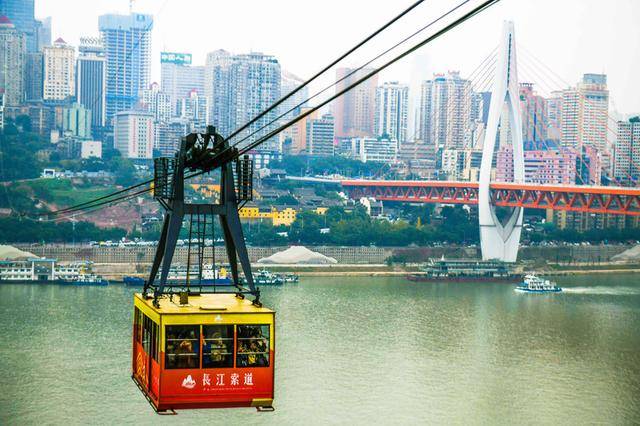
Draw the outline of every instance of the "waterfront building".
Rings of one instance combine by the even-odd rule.
[[[204,83],[204,66],[192,66],[192,55],[189,53],[161,52],[161,81],[160,83],[162,91],[168,95],[171,105],[173,115],[180,114],[179,102],[183,99],[189,98],[194,90],[200,98],[205,96]]]
[[[154,139],[154,118],[151,113],[142,111],[123,111],[116,114],[114,121],[114,147],[120,151],[123,157],[135,159],[150,159],[153,157]]]
[[[613,176],[616,180],[625,184],[637,184],[640,180],[640,121],[618,121],[616,124],[617,129],[613,152]]]
[[[457,149],[470,148],[468,136],[472,113],[472,91],[470,81],[461,78],[458,72],[451,71],[446,74],[435,74],[433,80],[423,81],[421,89],[420,114],[420,125],[421,139],[427,143],[438,148],[452,148]]]
[[[80,138],[91,138],[91,134],[92,112],[83,105],[78,103],[74,103],[70,106],[65,106],[63,109],[63,123],[62,128],[64,137],[73,136]]]
[[[24,88],[24,82],[26,43],[25,37],[21,32],[17,30],[11,20],[4,15],[0,15],[0,89],[4,94],[4,102],[6,107],[16,106],[21,104],[23,100]]]
[[[91,123],[93,128],[105,127],[106,123],[106,61],[104,55],[104,47],[101,39],[96,37],[80,37],[79,54],[76,66],[76,94],[77,102],[83,105],[90,110],[92,119]]]
[[[335,137],[364,138],[372,138],[375,134],[374,123],[375,119],[377,78],[376,74],[340,97],[333,101],[333,112],[335,123]],[[340,91],[372,71],[372,68],[364,68],[356,72],[350,68],[338,68],[336,71],[336,92]]]
[[[458,180],[476,182],[479,180],[479,175],[482,156],[482,149],[474,148],[469,148],[465,149],[446,149],[442,150],[441,171],[448,180]]]
[[[409,86],[396,82],[386,82],[376,90],[375,124],[375,134],[378,136],[387,136],[396,139],[401,145],[407,138],[408,103],[409,93]]]
[[[43,99],[46,101],[64,101],[71,97],[75,96],[75,49],[67,44],[62,38],[58,38],[52,46],[47,46],[43,47],[44,63],[43,88]]]
[[[309,119],[306,123],[306,133],[307,151],[310,155],[319,156],[334,156],[334,121],[333,116],[329,114],[325,114],[320,118]]]
[[[129,110],[137,103],[140,92],[148,87],[150,78],[151,38],[151,32],[153,24],[153,16],[135,13],[127,15],[108,14],[99,17],[99,28],[104,45],[106,65],[106,122],[109,127],[114,116],[117,112]]]

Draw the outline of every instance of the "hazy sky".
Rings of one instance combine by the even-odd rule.
[[[416,86],[435,72],[459,70],[463,76],[470,74],[498,43],[502,21],[507,19],[515,22],[520,81],[533,81],[542,93],[576,83],[586,72],[607,73],[613,108],[623,114],[640,112],[639,80],[640,60],[640,0],[503,0],[495,6],[383,73],[379,81],[398,80]],[[309,76],[410,4],[413,0],[384,1],[376,0],[273,1],[247,0],[222,1],[200,0],[135,0],[134,11],[153,14],[155,18],[153,34],[153,80],[159,80],[159,51],[193,52],[195,64],[203,64],[207,52],[221,48],[238,53],[254,50],[275,55],[285,69],[303,78]],[[36,17],[53,17],[52,39],[61,37],[76,46],[81,35],[98,35],[97,21],[100,14],[129,12],[129,0],[36,0]],[[346,61],[345,65],[358,65],[457,4],[461,0],[427,0],[391,31],[387,32],[358,55]],[[543,69],[526,51],[551,68],[557,75]]]

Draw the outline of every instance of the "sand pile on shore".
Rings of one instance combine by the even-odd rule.
[[[627,250],[614,256],[610,259],[613,261],[627,262],[640,261],[640,245],[637,245]]]
[[[317,252],[312,251],[303,246],[291,246],[290,248],[267,257],[259,259],[257,263],[272,264],[333,264],[338,263],[336,259],[329,257]]]
[[[0,245],[0,260],[16,260],[32,258],[37,258],[37,256],[29,252],[23,251],[13,246],[7,245]]]

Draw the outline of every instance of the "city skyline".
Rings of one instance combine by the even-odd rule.
[[[410,110],[414,109],[416,88],[435,71],[459,70],[464,77],[491,50],[503,19],[513,19],[518,27],[520,43],[555,70],[564,80],[574,85],[585,72],[607,73],[612,94],[612,110],[627,115],[640,112],[640,100],[627,89],[633,83],[633,69],[640,67],[640,30],[633,25],[626,25],[640,10],[640,5],[627,1],[617,1],[615,7],[604,6],[596,2],[518,2],[506,0],[456,31],[381,74],[381,81],[395,80],[411,85],[413,94]],[[330,18],[341,31],[329,34],[320,23],[324,19],[291,19],[296,8],[283,6],[282,10],[293,10],[287,14],[264,10],[265,5],[251,5],[257,13],[245,17],[240,26],[224,22],[211,26],[195,26],[187,32],[180,30],[182,22],[188,22],[197,6],[199,16],[206,16],[213,6],[186,1],[178,5],[168,0],[161,2],[138,0],[134,5],[134,12],[154,14],[151,81],[160,81],[159,51],[192,52],[194,65],[203,65],[208,52],[221,48],[240,53],[258,51],[278,57],[284,69],[305,79],[352,43],[367,34],[387,16],[400,11],[405,5],[381,4],[374,8],[367,7],[367,19],[351,19],[364,5],[358,1],[341,4],[329,2],[317,10],[321,17]],[[45,2],[36,2],[36,16],[39,20],[52,15],[52,38],[62,37],[72,45],[77,45],[80,36],[97,35],[97,15],[108,13],[128,13],[128,1],[95,1],[86,7],[87,15],[96,18],[71,23],[65,13],[71,2],[67,0],[53,0]],[[399,26],[406,29],[395,29],[342,65],[351,66],[359,64],[401,37],[421,26],[432,17],[451,7],[453,2],[441,0],[419,8]],[[274,24],[269,30],[256,33],[241,30],[261,19],[268,15]],[[245,12],[246,4],[216,6],[216,14],[223,12],[230,14]],[[309,37],[290,37],[300,30]]]

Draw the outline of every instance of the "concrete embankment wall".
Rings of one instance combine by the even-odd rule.
[[[310,249],[336,259],[339,264],[383,264],[392,254],[397,260],[414,263],[444,256],[448,258],[480,258],[480,249],[476,247],[413,247],[405,248],[383,247],[359,247],[309,246]],[[31,252],[37,255],[57,259],[61,261],[88,260],[98,264],[133,264],[146,265],[152,263],[156,247],[99,247],[83,245],[39,245],[17,244],[18,248]],[[519,260],[530,261],[546,261],[556,263],[598,263],[610,261],[611,257],[628,249],[630,245],[600,245],[596,246],[562,246],[540,247],[522,247],[519,254]],[[261,258],[269,256],[288,247],[248,247],[250,261],[255,262]],[[187,263],[187,247],[177,247],[174,262]],[[215,250],[216,262],[227,262],[224,247],[217,246]],[[208,248],[205,252],[205,261],[210,261],[214,253]]]

